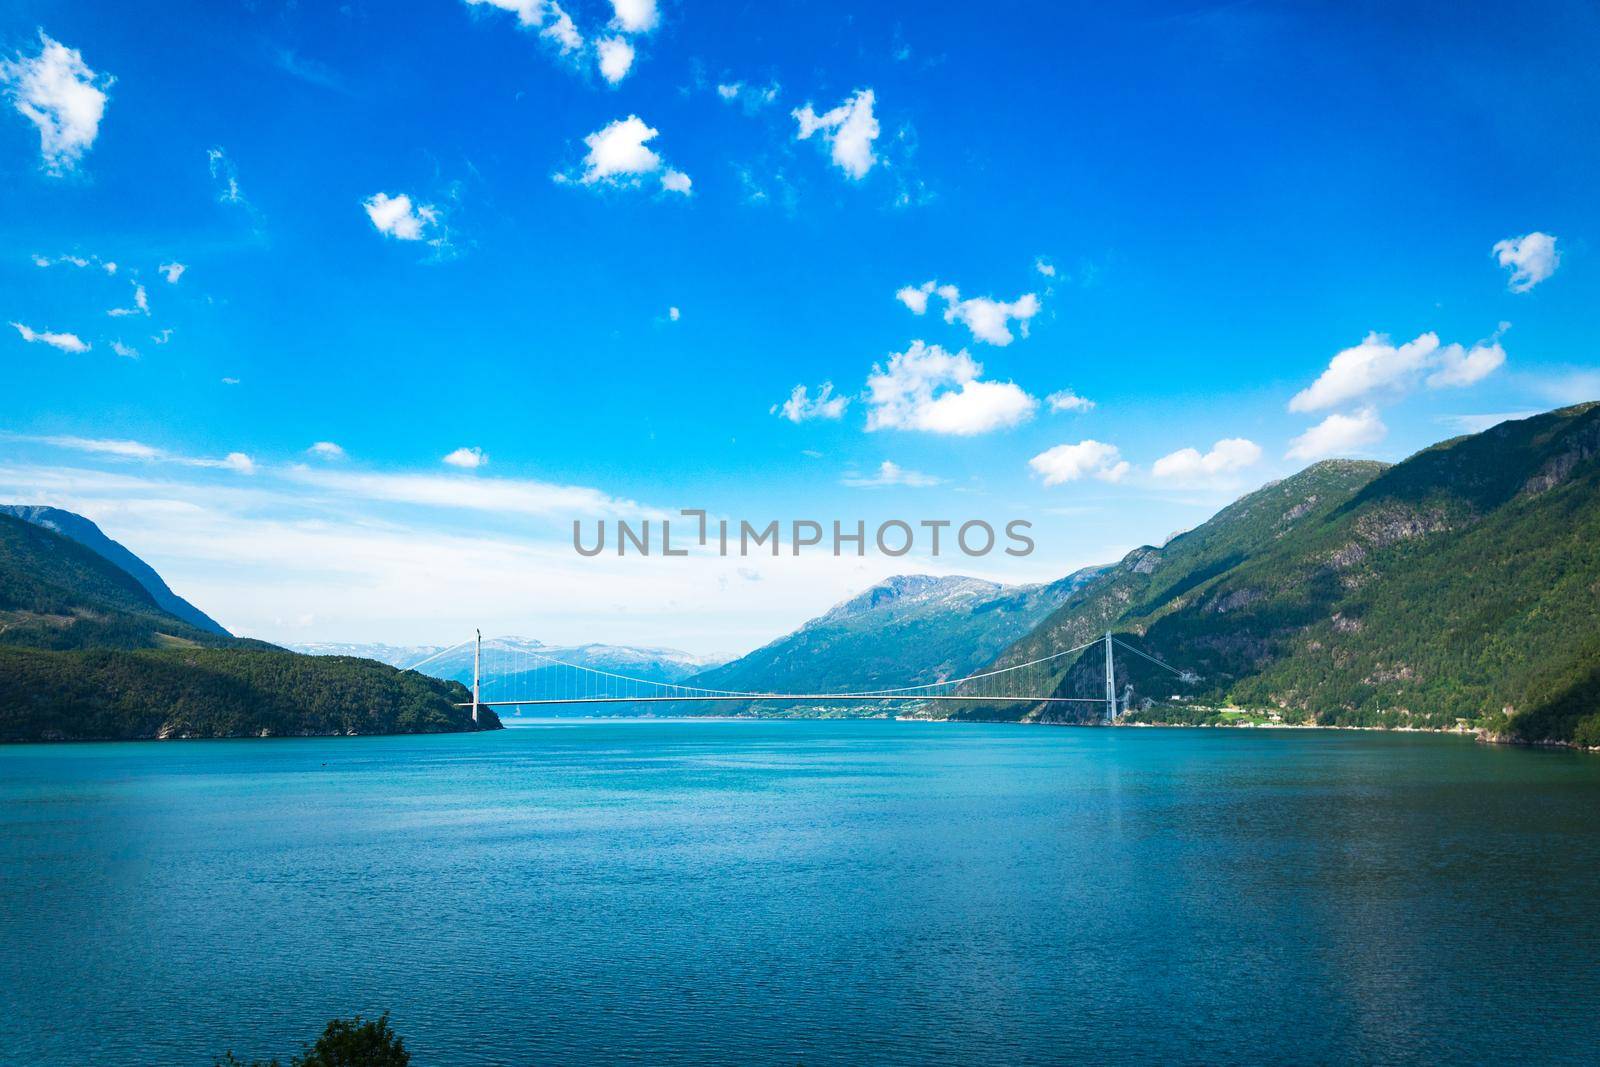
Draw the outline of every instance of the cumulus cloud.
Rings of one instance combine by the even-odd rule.
[[[611,23],[617,28],[628,33],[648,33],[660,23],[656,0],[612,0],[614,15]]]
[[[834,389],[832,382],[823,382],[814,397],[809,395],[808,387],[803,384],[796,385],[787,400],[780,405],[773,405],[769,412],[794,423],[815,419],[839,419],[849,403],[849,397],[832,393]]]
[[[599,41],[596,47],[599,70],[607,82],[614,85],[620,82],[627,74],[631,68],[635,55],[634,47],[623,37],[609,37]]]
[[[962,436],[974,435],[1020,424],[1033,416],[1039,402],[1014,383],[981,380],[983,368],[963,350],[953,354],[917,339],[905,352],[892,354],[887,366],[875,365],[867,382],[869,411],[866,430],[901,429]]]
[[[146,316],[150,314],[148,295],[144,285],[134,282],[133,305],[129,307],[115,308],[108,310],[107,314],[114,317],[121,317],[141,314]]]
[[[161,264],[158,269],[163,275],[169,284],[176,284],[188,268],[180,262],[173,261],[168,263]]]
[[[1373,407],[1367,407],[1350,414],[1334,413],[1292,441],[1286,458],[1307,461],[1316,460],[1361,449],[1382,440],[1388,431]]]
[[[1555,236],[1537,231],[1522,236],[1504,239],[1494,245],[1491,252],[1497,259],[1499,265],[1509,270],[1508,289],[1515,293],[1525,293],[1554,273],[1559,265],[1561,256]]]
[[[964,299],[955,285],[940,285],[931,279],[918,286],[905,286],[896,291],[895,297],[915,314],[922,315],[927,311],[930,295],[938,295],[945,303],[945,322],[965,325],[976,340],[1002,347],[1015,340],[1009,324],[1015,322],[1022,337],[1027,337],[1029,321],[1040,311],[1040,303],[1035,293],[1027,293],[1010,302],[984,297]]]
[[[658,137],[659,131],[649,126],[634,114],[625,119],[617,120],[583,138],[588,151],[583,161],[583,172],[575,179],[563,174],[556,175],[558,181],[576,181],[585,185],[605,185],[636,188],[649,176],[658,175],[662,190],[688,195],[692,184],[691,179],[683,172],[666,166],[661,156],[647,143]]]
[[[445,455],[442,460],[445,464],[464,469],[478,469],[488,464],[489,458],[479,447],[461,447]]]
[[[896,291],[895,297],[916,315],[924,315],[927,309],[929,297],[937,282],[929,281],[920,286],[905,286]]]
[[[1035,270],[1040,274],[1046,277],[1054,278],[1057,274],[1057,269],[1054,265],[1040,256],[1035,262]]]
[[[1121,459],[1119,449],[1115,446],[1090,439],[1074,444],[1061,444],[1036,455],[1029,460],[1029,466],[1035,474],[1041,478],[1046,487],[1091,477],[1106,482],[1119,482],[1131,469],[1130,464]]]
[[[1231,438],[1217,441],[1210,451],[1203,454],[1194,448],[1183,448],[1159,459],[1152,465],[1152,474],[1158,479],[1189,482],[1203,481],[1242,470],[1257,463],[1263,454],[1261,448],[1253,442],[1242,438]]]
[[[1070,389],[1065,389],[1050,394],[1044,399],[1050,413],[1073,412],[1081,412],[1093,409],[1096,405],[1093,401],[1078,395]]]
[[[1322,410],[1380,393],[1400,394],[1424,379],[1430,388],[1460,387],[1477,382],[1503,364],[1506,357],[1497,334],[1468,350],[1459,344],[1442,345],[1436,333],[1429,332],[1396,347],[1387,335],[1372,332],[1359,344],[1336,354],[1322,374],[1309,386],[1295,395],[1289,403],[1289,411],[1308,412]]]
[[[849,487],[870,488],[895,486],[918,487],[929,487],[941,484],[942,479],[913,470],[903,468],[891,461],[884,460],[874,473],[867,475],[855,474],[847,475],[841,479],[841,484]]]
[[[439,210],[430,204],[414,204],[407,194],[390,195],[384,192],[379,192],[362,201],[362,205],[375,228],[382,234],[404,241],[417,241],[431,235],[436,237],[440,222]]]
[[[66,352],[79,353],[88,351],[91,346],[76,335],[71,333],[35,330],[21,323],[12,321],[11,325],[16,329],[24,341],[31,343],[42,343]]]
[[[317,441],[306,450],[309,455],[326,460],[340,460],[346,458],[346,452],[342,447],[335,443],[327,441]]]
[[[806,140],[819,132],[829,145],[833,162],[851,178],[857,180],[863,178],[877,161],[872,145],[880,133],[879,124],[873,113],[875,94],[871,88],[858,91],[843,103],[818,116],[810,103],[791,112],[798,124],[797,139]]]
[[[114,83],[111,77],[95,73],[84,62],[79,51],[60,44],[40,30],[41,51],[33,56],[18,54],[15,59],[0,61],[0,81],[15,110],[34,123],[39,132],[42,163],[47,173],[60,176],[73,170],[96,139],[107,101],[106,90]]]
[[[112,342],[111,348],[117,356],[127,358],[138,358],[139,354],[138,350],[126,344],[119,339]]]

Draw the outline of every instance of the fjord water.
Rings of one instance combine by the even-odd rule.
[[[1462,738],[1321,731],[1105,730],[878,722],[563,721],[483,735],[5,747],[0,756],[0,1062],[206,1064],[220,1051],[285,1056],[335,1015],[388,1010],[421,1064],[587,1062],[852,1063],[1291,1060],[1581,1060],[1591,1055],[1600,968],[1600,757],[1480,746]]]

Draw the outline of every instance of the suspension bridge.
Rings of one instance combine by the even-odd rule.
[[[531,648],[490,647],[487,659],[480,631],[473,642],[472,703],[457,706],[470,707],[476,722],[479,707],[516,707],[707,702],[772,702],[796,704],[856,703],[865,704],[964,702],[975,704],[1009,702],[1048,705],[1100,704],[1104,723],[1115,724],[1126,709],[1132,686],[1117,695],[1117,650],[1136,656],[1190,683],[1199,676],[1173,666],[1107,632],[1102,637],[1028,661],[945,680],[907,686],[835,692],[794,692],[720,689],[638,677],[565,660]],[[1097,696],[1058,696],[1059,679],[1074,664],[1062,662],[1068,657],[1082,654],[1100,644],[1104,651],[1104,693]],[[407,669],[415,670],[428,661],[422,661]]]

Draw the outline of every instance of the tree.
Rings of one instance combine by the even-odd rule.
[[[401,1038],[389,1027],[388,1014],[384,1013],[379,1019],[365,1021],[358,1015],[348,1020],[338,1019],[330,1020],[317,1041],[291,1060],[291,1067],[409,1067],[410,1055]],[[280,1067],[277,1058],[268,1061],[240,1061],[231,1050],[214,1061],[216,1067]]]

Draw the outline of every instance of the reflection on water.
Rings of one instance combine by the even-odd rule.
[[[0,748],[0,1061],[206,1063],[219,1051],[287,1055],[332,1015],[388,1010],[421,1064],[594,1061],[831,1063],[960,1061],[1585,1059],[1600,995],[1600,757],[1483,747],[1458,738],[1294,731],[1087,730],[881,722],[562,721],[476,736]]]

